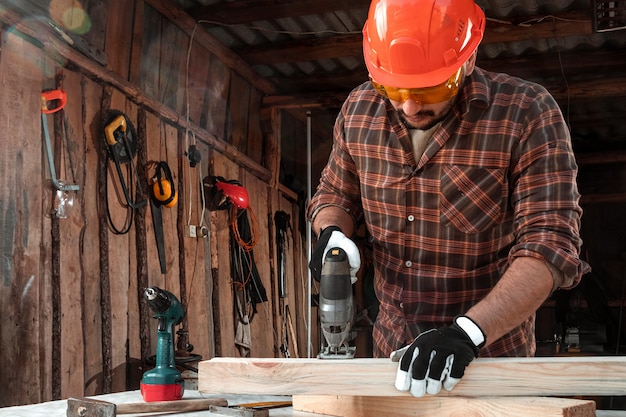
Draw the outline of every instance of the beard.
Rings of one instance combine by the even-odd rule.
[[[401,121],[409,129],[414,129],[427,130],[433,127],[444,119],[448,114],[454,104],[455,99],[451,99],[446,105],[436,111],[431,109],[423,109],[411,116],[407,116],[402,109],[398,108],[397,111]]]

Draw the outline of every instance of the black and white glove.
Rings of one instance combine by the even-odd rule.
[[[359,251],[357,246],[350,238],[346,237],[339,227],[335,226],[330,226],[321,230],[314,248],[309,265],[312,275],[318,282],[321,277],[322,266],[327,252],[333,248],[340,248],[346,252],[350,266],[351,280],[353,285],[356,281],[356,274],[360,267],[361,261]]]
[[[452,325],[436,329],[432,329],[422,333],[408,346],[391,353],[390,357],[392,361],[400,361],[396,377],[395,386],[399,391],[409,391],[414,397],[422,397],[426,394],[434,395],[439,393],[442,387],[448,391],[452,390],[464,375],[465,369],[478,354],[479,350],[485,343],[485,335],[478,325],[467,316],[458,316]]]

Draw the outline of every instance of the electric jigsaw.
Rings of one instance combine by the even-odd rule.
[[[174,336],[174,327],[182,322],[185,314],[183,306],[171,292],[155,287],[148,287],[144,292],[148,305],[154,313],[154,318],[158,319],[157,334],[156,367],[144,373],[140,386],[140,391],[145,402],[176,400],[181,399],[184,391],[184,380],[180,371],[176,368],[175,361]]]
[[[350,266],[346,252],[340,248],[332,248],[327,252],[321,272],[320,280],[319,307],[321,328],[324,340],[318,358],[325,359],[340,359],[353,358],[356,348],[349,346],[349,341],[353,339],[351,331],[355,315]]]

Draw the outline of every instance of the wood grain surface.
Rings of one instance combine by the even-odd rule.
[[[394,417],[411,417],[415,416],[426,417],[456,417],[460,416],[485,417],[595,417],[595,401],[585,400],[542,397],[492,397],[470,398],[429,396],[424,398],[400,397],[324,396],[316,396],[298,395],[293,397],[294,410],[346,417],[378,417],[393,412]]]
[[[394,385],[397,364],[387,359],[361,359],[341,360],[250,358],[215,358],[199,363],[199,391],[207,393],[223,393],[289,395],[307,394],[314,395],[385,396],[407,396],[411,394],[395,390]],[[440,396],[539,396],[622,395],[626,390],[626,359],[622,357],[544,357],[540,358],[494,358],[478,359],[470,364],[462,381],[450,392],[442,392]]]

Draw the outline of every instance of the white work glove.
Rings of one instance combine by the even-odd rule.
[[[452,325],[436,329],[432,329],[422,333],[408,346],[391,353],[390,358],[393,362],[400,361],[396,377],[395,388],[401,391],[410,391],[413,396],[422,397],[426,394],[434,395],[440,393],[441,387],[450,392],[463,377],[465,369],[478,354],[479,350],[485,343],[485,336],[479,326],[468,317],[464,316],[458,316]]]
[[[350,266],[351,281],[353,285],[357,280],[356,276],[361,264],[360,254],[357,246],[350,238],[346,237],[342,231],[336,226],[329,226],[321,231],[312,254],[309,266],[313,277],[318,281],[320,280],[322,267],[327,253],[331,248],[340,248],[346,252]]]

